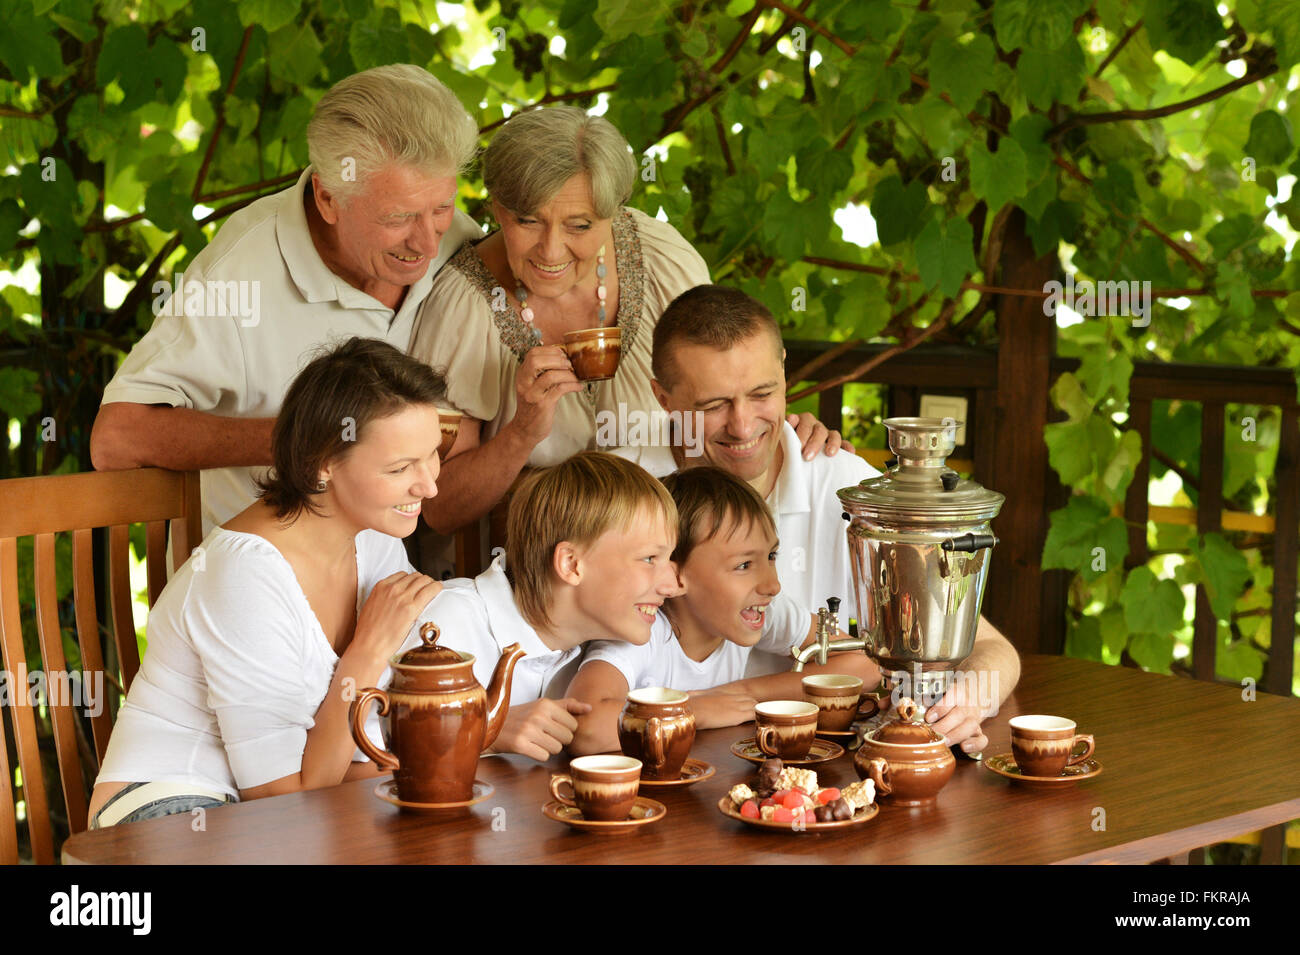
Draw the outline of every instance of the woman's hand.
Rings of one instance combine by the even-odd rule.
[[[386,661],[403,643],[419,614],[442,589],[441,583],[423,574],[399,572],[385,578],[374,586],[358,616],[356,630],[348,650],[360,653],[371,667],[378,666],[377,676]]]
[[[840,432],[830,430],[811,413],[805,412],[801,414],[788,414],[787,420],[795,429],[801,444],[802,454],[805,460],[811,460],[823,452],[828,456],[834,456],[838,451],[843,450],[851,454],[855,453],[852,445],[843,438]]]
[[[535,446],[548,437],[551,431],[556,407],[561,397],[581,390],[584,384],[576,378],[566,353],[560,345],[536,346],[527,353],[515,376],[516,412],[507,427],[516,430],[531,446]]]

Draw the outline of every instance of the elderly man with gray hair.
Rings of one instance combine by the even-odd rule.
[[[321,344],[353,336],[382,339],[405,351],[417,312],[430,291],[435,273],[465,240],[482,235],[471,219],[454,208],[457,178],[476,152],[477,127],[453,94],[425,70],[408,64],[369,69],[338,82],[317,104],[307,131],[310,165],[292,187],[237,211],[176,281],[155,283],[155,321],[107,386],[91,438],[91,456],[97,470],[155,466],[180,470],[201,469],[204,533],[247,507],[256,498],[255,479],[271,461],[271,430],[288,385]]]

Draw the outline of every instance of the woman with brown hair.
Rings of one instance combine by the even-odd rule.
[[[415,530],[423,501],[435,495],[440,435],[436,406],[446,391],[441,376],[378,339],[352,339],[313,359],[290,386],[273,435],[274,468],[262,482],[260,500],[211,532],[166,587],[148,616],[148,651],[117,721],[90,803],[91,828],[329,785],[378,772],[373,764],[359,760],[347,721],[351,688],[387,684],[387,660],[412,636],[415,619],[441,588],[437,582],[411,570],[400,539]],[[376,720],[369,734],[380,743]]]

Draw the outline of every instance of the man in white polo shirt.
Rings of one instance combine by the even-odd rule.
[[[478,133],[472,120],[450,91],[421,67],[397,64],[361,72],[337,83],[317,104],[307,131],[311,164],[293,187],[235,212],[181,276],[154,284],[156,320],[107,385],[91,438],[92,461],[101,471],[153,465],[177,470],[202,469],[203,534],[253,503],[256,478],[269,463],[272,426],[287,387],[320,345],[352,336],[380,338],[405,351],[415,317],[438,269],[464,241],[482,234],[470,218],[454,209],[457,176],[474,154]]]
[[[655,326],[652,350],[653,391],[663,410],[679,419],[697,412],[703,416],[699,429],[681,429],[683,436],[693,436],[693,446],[676,439],[668,446],[623,448],[616,451],[660,477],[684,467],[713,464],[749,482],[765,498],[775,517],[779,541],[777,568],[782,589],[812,614],[831,596],[842,598],[846,609],[854,606],[851,569],[841,505],[835,492],[880,473],[854,455],[802,457],[793,429],[784,421],[786,385],[780,328],[764,305],[737,290],[713,285],[696,287],[673,300]],[[1019,679],[1019,656],[1007,640],[981,616],[974,649],[960,669],[998,671],[999,705]],[[978,725],[985,715],[976,704],[960,705],[946,697],[927,711],[927,719],[968,753],[979,753],[987,742]],[[790,660],[753,652],[747,676],[790,668]]]

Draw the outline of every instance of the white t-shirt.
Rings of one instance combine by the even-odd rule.
[[[308,731],[331,683],[338,660],[286,558],[262,536],[216,528],[166,586],[148,617],[148,648],[114,728],[97,782],[182,782],[238,798],[239,790],[255,787],[300,771]],[[394,573],[411,570],[400,540],[368,529],[356,537],[359,609],[377,582]],[[377,713],[372,707],[366,733],[382,749]],[[403,651],[420,643],[417,629],[427,610],[402,646]],[[392,671],[385,668],[378,685],[387,687]]]
[[[788,661],[790,648],[800,646],[809,632],[811,620],[794,602],[783,594],[778,594],[770,604],[762,638],[752,647],[743,647],[726,640],[704,661],[695,661],[684,653],[665,615],[660,612],[652,626],[650,641],[642,647],[622,642],[598,641],[590,645],[582,661],[583,666],[598,659],[617,668],[627,681],[629,690],[647,687],[665,687],[685,691],[710,689],[743,678],[751,651],[760,650],[783,655]]]
[[[826,597],[835,596],[841,598],[840,627],[847,630],[849,618],[857,616],[843,507],[835,492],[880,473],[863,459],[843,451],[832,457],[820,453],[810,461],[803,460],[799,439],[793,427],[783,421],[783,463],[777,479],[766,501],[774,516],[779,542],[777,569],[783,595],[789,596],[810,615],[826,605]],[[677,470],[670,448],[664,445],[620,448],[615,453],[639,464],[658,478]],[[753,676],[789,669],[789,660],[761,653],[752,654],[747,674]]]
[[[261,199],[233,214],[181,275],[159,277],[186,292],[185,307],[177,306],[175,296],[163,303],[150,329],[133,348],[104,392],[103,403],[129,402],[189,408],[221,416],[245,418],[276,417],[290,383],[321,347],[355,336],[382,339],[405,352],[416,314],[430,291],[435,273],[465,240],[482,236],[478,225],[458,211],[425,275],[410,287],[397,313],[328,270],[311,241],[302,198],[313,170],[309,167],[292,188]],[[265,468],[204,469],[201,480],[204,534],[249,506],[256,498],[255,480]],[[214,296],[211,315],[205,288],[226,293],[225,283],[237,283],[238,309]],[[201,290],[202,304],[189,298],[189,290]]]
[[[424,615],[440,627],[439,645],[474,655],[474,675],[483,686],[487,687],[502,651],[512,643],[519,643],[526,655],[517,662],[513,675],[510,705],[524,704],[546,697],[559,698],[567,687],[568,665],[576,661],[582,649],[579,645],[566,650],[553,650],[545,645],[532,627],[520,613],[504,569],[504,557],[498,556],[484,572],[474,579],[460,578],[445,581],[443,591],[431,602]]]

